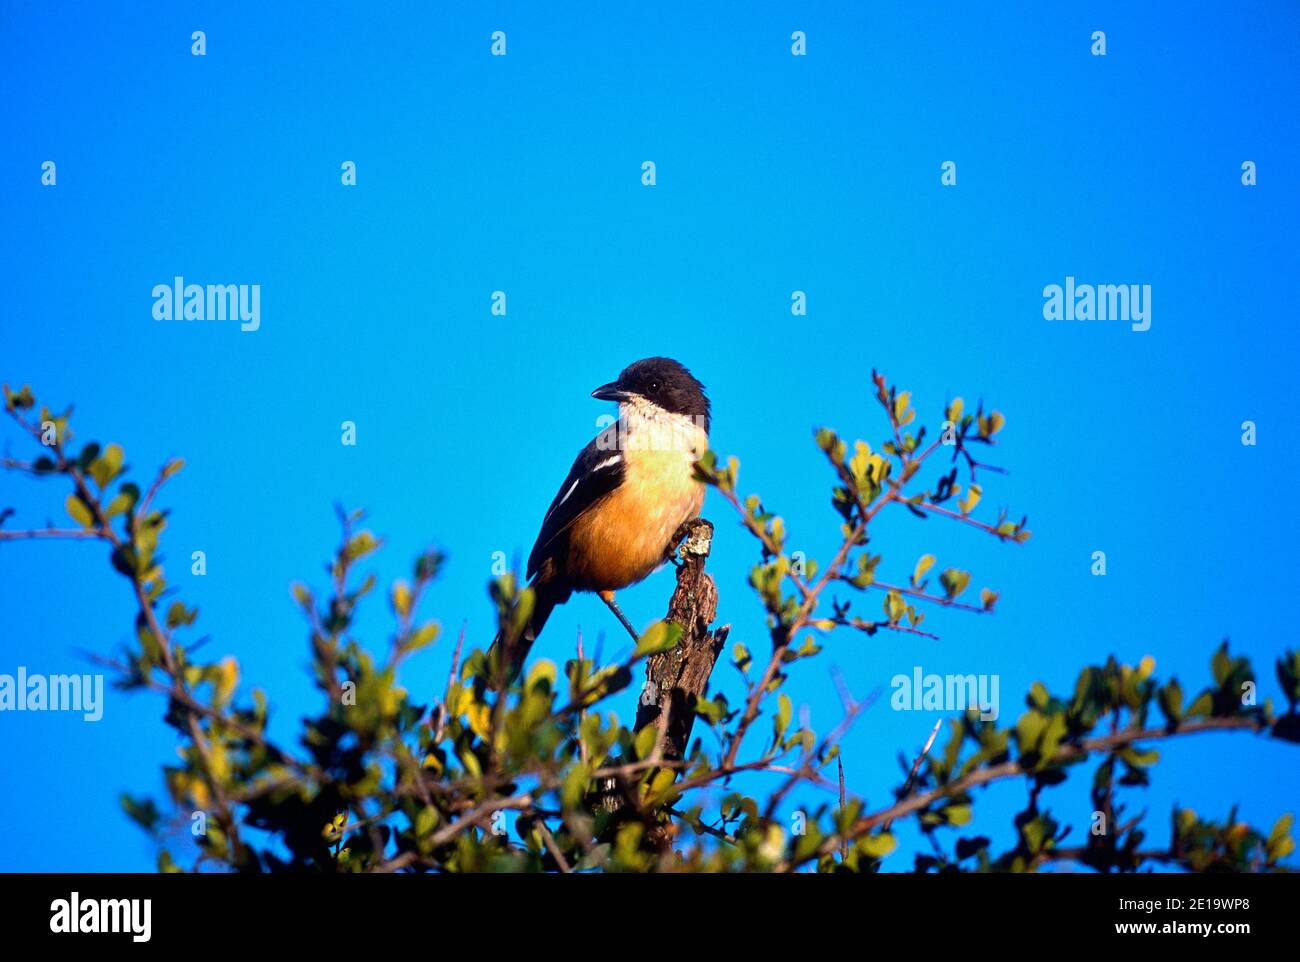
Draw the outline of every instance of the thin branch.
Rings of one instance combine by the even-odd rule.
[[[887,583],[873,581],[869,587],[887,591],[895,591],[902,595],[915,598],[938,606],[955,608],[979,614],[991,614],[993,609],[957,601],[953,599],[930,594],[919,590]]]
[[[1008,534],[1001,532],[995,527],[972,518],[968,515],[942,507],[929,501],[925,500],[911,506],[921,510],[940,515],[974,527],[987,533],[1005,542],[1021,543],[1014,533]]]
[[[8,531],[0,530],[0,541],[11,541],[46,538],[56,538],[77,540],[94,539],[101,539],[104,535],[97,529],[64,529],[51,527],[40,529]]]
[[[841,813],[846,810],[846,793],[844,772],[842,760],[842,754],[837,755],[838,778],[839,782],[839,808]],[[842,841],[840,848],[840,855],[842,864],[847,861],[849,850],[849,844],[847,839]]]
[[[899,797],[901,801],[909,796],[917,778],[921,764],[928,755],[944,720],[940,718],[936,722],[920,753],[915,757],[908,776]],[[892,822],[886,820],[882,830],[887,830]]]
[[[543,840],[545,846],[552,856],[560,870],[564,874],[569,874],[573,871],[559,848],[553,835],[543,819],[539,818],[535,823]]]
[[[965,776],[933,790],[903,799],[887,809],[861,817],[844,836],[851,840],[868,833],[877,827],[922,810],[945,797],[962,794],[974,788],[999,780],[1033,774],[1016,760],[1009,760],[1000,764],[979,768]],[[1184,723],[1172,731],[1165,727],[1139,729],[1131,728],[1118,733],[1083,741],[1080,745],[1062,746],[1051,759],[1051,765],[1059,765],[1139,741],[1156,740],[1211,731],[1258,731],[1267,726],[1263,721],[1253,718],[1212,718],[1201,721]],[[794,862],[786,863],[782,868],[789,870],[806,861],[834,851],[840,841],[838,835],[831,835],[815,851]]]

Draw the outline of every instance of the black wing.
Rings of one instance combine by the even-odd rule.
[[[578,517],[598,500],[618,487],[622,482],[626,472],[626,465],[618,444],[620,422],[616,422],[601,432],[580,452],[548,510],[528,561],[527,578],[531,581],[549,555],[552,547]]]

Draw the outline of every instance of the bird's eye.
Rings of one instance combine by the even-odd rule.
[[[648,387],[650,392],[654,393],[659,391],[660,387],[660,382],[656,379],[652,379],[649,383]]]

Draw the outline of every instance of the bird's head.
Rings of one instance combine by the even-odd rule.
[[[704,391],[704,387],[680,362],[664,357],[653,357],[636,361],[623,370],[616,381],[602,386],[591,393],[594,398],[615,401],[622,408],[627,405],[657,409],[667,414],[683,416],[697,420],[707,433],[709,427],[710,403]]]

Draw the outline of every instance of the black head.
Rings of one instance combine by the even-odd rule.
[[[594,398],[623,402],[636,399],[643,399],[671,413],[703,418],[706,432],[710,411],[710,403],[704,392],[704,387],[680,362],[664,357],[653,357],[634,362],[623,370],[616,381],[602,386],[591,393]]]

